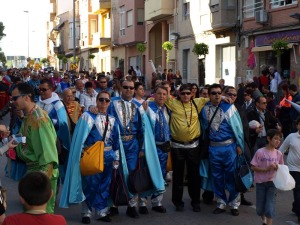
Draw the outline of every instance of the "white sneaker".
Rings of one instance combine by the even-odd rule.
[[[171,182],[172,180],[172,171],[169,171],[166,175],[166,179],[165,177],[166,182]]]

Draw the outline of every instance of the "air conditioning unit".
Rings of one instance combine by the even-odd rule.
[[[255,12],[255,19],[257,23],[266,23],[268,20],[268,12],[265,10],[259,10]]]

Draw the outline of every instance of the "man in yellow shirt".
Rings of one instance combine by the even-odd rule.
[[[173,171],[172,201],[176,208],[176,211],[183,211],[184,203],[182,200],[184,184],[183,183],[184,169],[186,163],[187,166],[188,190],[191,199],[191,203],[194,212],[200,212],[200,186],[201,182],[199,174],[200,153],[198,148],[200,132],[200,125],[198,117],[198,114],[209,99],[203,98],[199,98],[191,99],[191,86],[186,84],[185,84],[180,87],[178,99],[168,98],[166,104],[172,113],[170,124],[171,138],[172,143],[171,147]]]

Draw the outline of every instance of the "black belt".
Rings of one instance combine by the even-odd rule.
[[[198,138],[194,138],[193,140],[185,142],[174,140],[176,139],[171,138],[171,141],[179,144],[185,145],[192,144],[196,141],[198,140]]]

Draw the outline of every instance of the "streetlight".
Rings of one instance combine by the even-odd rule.
[[[29,46],[30,48],[29,43],[30,45],[29,40],[29,11],[24,11],[22,12],[27,13],[28,19],[28,41],[27,39],[28,43],[28,47],[27,45],[28,49],[27,52],[28,50],[27,54],[29,59]]]

